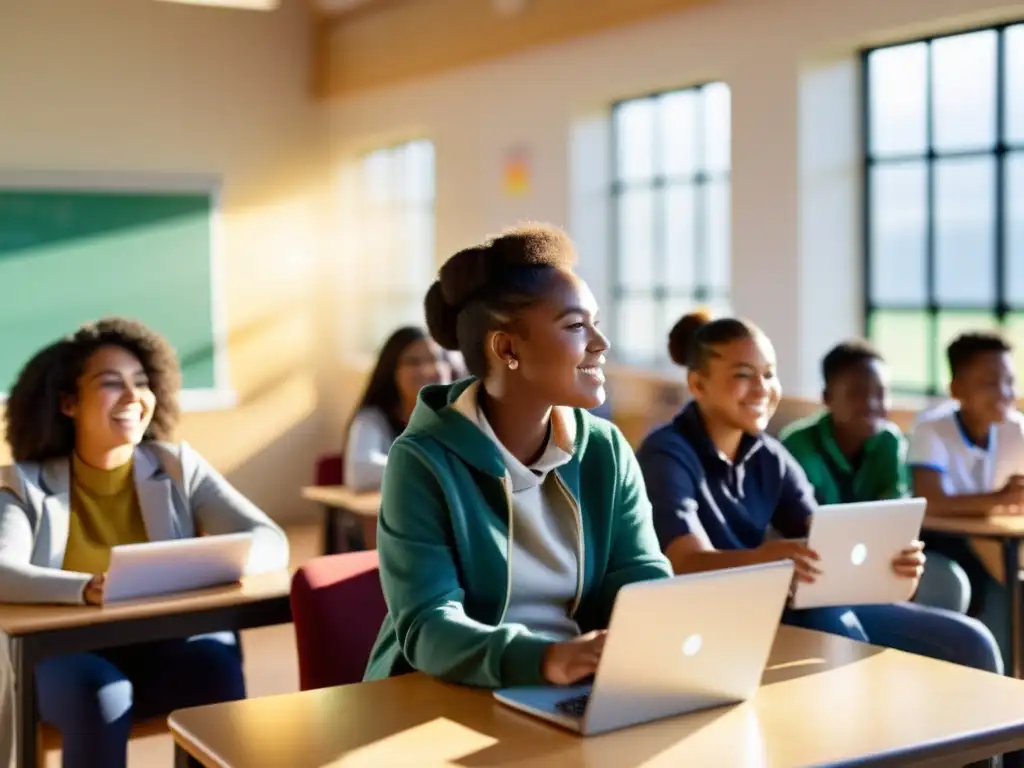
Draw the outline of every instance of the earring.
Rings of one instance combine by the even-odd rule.
[[[509,358],[507,362],[508,362],[508,368],[511,370],[515,370],[518,368],[519,364],[518,360],[514,358]]]

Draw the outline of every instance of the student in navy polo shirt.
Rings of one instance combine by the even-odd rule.
[[[777,406],[782,391],[776,376],[775,352],[766,336],[752,324],[735,318],[712,319],[697,312],[682,318],[669,335],[669,350],[674,361],[686,367],[692,400],[671,422],[648,435],[638,453],[660,542],[676,573],[688,573],[788,559],[795,563],[797,580],[811,582],[820,573],[818,556],[805,545],[809,519],[816,509],[815,493],[801,467],[776,440],[763,432]],[[993,636],[980,622],[953,612],[910,603],[787,611],[784,622],[1001,673],[1003,660]],[[895,571],[916,584],[922,575],[925,559],[921,542],[912,542],[892,561]]]

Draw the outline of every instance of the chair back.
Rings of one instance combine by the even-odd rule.
[[[317,458],[315,466],[314,480],[314,484],[318,486],[338,486],[344,484],[343,470],[344,464],[343,454],[325,454]]]
[[[387,610],[379,578],[377,551],[371,550],[316,558],[297,570],[292,581],[290,597],[298,654],[301,691],[361,682],[373,646]]]

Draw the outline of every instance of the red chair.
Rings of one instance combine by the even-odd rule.
[[[290,597],[298,654],[301,691],[360,682],[380,627],[387,612],[379,577],[377,551],[371,550],[316,558],[297,570],[292,580]]]
[[[343,485],[343,454],[324,454],[316,459],[315,470],[314,484],[318,486],[334,486]]]

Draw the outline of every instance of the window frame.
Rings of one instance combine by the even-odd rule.
[[[356,203],[359,249],[364,250],[367,237],[372,237],[365,228],[368,222],[376,222],[370,226],[378,226],[377,217],[382,218],[386,229],[392,230],[389,237],[394,237],[395,225],[417,214],[429,216],[432,237],[429,244],[430,256],[428,273],[433,274],[437,267],[437,144],[431,137],[415,136],[364,149],[354,157],[359,179],[359,195]],[[380,153],[388,155],[389,173],[395,152],[406,152],[410,145],[426,144],[430,151],[430,178],[429,195],[422,200],[413,199],[402,192],[408,172],[404,167],[401,176],[388,178],[385,201],[372,201],[365,172],[368,159]],[[417,306],[422,307],[423,297],[429,287],[429,282],[418,290],[403,284],[396,286],[392,270],[401,266],[395,259],[402,253],[401,247],[391,244],[385,253],[389,260],[387,267],[391,278],[385,286],[371,284],[363,295],[373,297],[374,307],[387,307],[387,315],[393,316],[397,308]],[[375,334],[376,338],[369,340],[360,329],[356,331],[356,348],[362,353],[375,356],[391,331]],[[375,315],[371,322],[376,327],[379,315]],[[423,325],[425,320],[421,316],[416,324]],[[428,265],[416,265],[416,271]]]
[[[608,234],[609,250],[608,271],[611,305],[606,321],[613,339],[621,339],[620,310],[623,300],[643,300],[653,305],[656,324],[665,322],[666,306],[674,300],[688,300],[695,308],[710,302],[730,303],[732,298],[731,271],[732,250],[731,233],[732,211],[732,89],[725,79],[710,79],[683,86],[661,89],[619,99],[611,103],[609,111],[610,141],[610,170],[609,199],[611,207]],[[708,171],[706,155],[696,170],[681,175],[666,171],[657,115],[652,122],[651,173],[638,179],[624,178],[619,165],[620,132],[616,115],[624,106],[644,101],[655,101],[679,93],[694,92],[702,97],[706,88],[724,84],[730,99],[729,119],[730,133],[728,170]],[[626,190],[646,189],[652,191],[652,282],[644,287],[626,285],[620,278],[623,255],[620,251],[620,200]],[[669,288],[664,277],[669,256],[665,246],[666,191],[676,185],[694,190],[694,286],[690,289]],[[726,185],[729,197],[728,219],[729,235],[728,251],[730,283],[725,289],[711,285],[709,278],[711,273],[708,218],[707,190],[714,183],[723,181]],[[628,345],[620,343],[612,345],[612,355],[618,363],[631,366],[662,367],[669,363],[665,344],[656,344],[654,358],[644,359],[630,353]],[[703,108],[696,115],[700,134],[694,140],[704,143]]]
[[[995,319],[996,328],[1004,332],[1014,315],[1024,318],[1024,301],[1017,307],[1009,300],[1007,276],[1010,255],[1007,240],[1007,158],[1016,154],[1024,157],[1024,141],[1008,141],[1006,120],[1008,103],[1006,30],[1024,25],[1024,18],[995,23],[984,24],[894,41],[861,49],[858,53],[860,122],[859,129],[862,278],[862,330],[866,339],[872,340],[872,319],[879,312],[904,313],[908,316],[925,314],[927,335],[927,385],[922,389],[894,381],[893,391],[901,395],[935,397],[945,394],[943,386],[947,379],[945,355],[939,348],[940,314],[988,315]],[[944,303],[937,297],[937,214],[936,169],[944,159],[992,158],[994,164],[992,233],[993,253],[994,303]],[[877,301],[872,291],[872,205],[873,201],[872,172],[875,167],[919,162],[923,167],[925,178],[924,286],[926,299],[923,303]],[[934,42],[986,31],[995,31],[994,140],[991,146],[978,149],[935,150],[935,109]],[[925,93],[925,151],[874,156],[871,146],[872,100],[869,59],[876,51],[922,43],[926,44]]]

